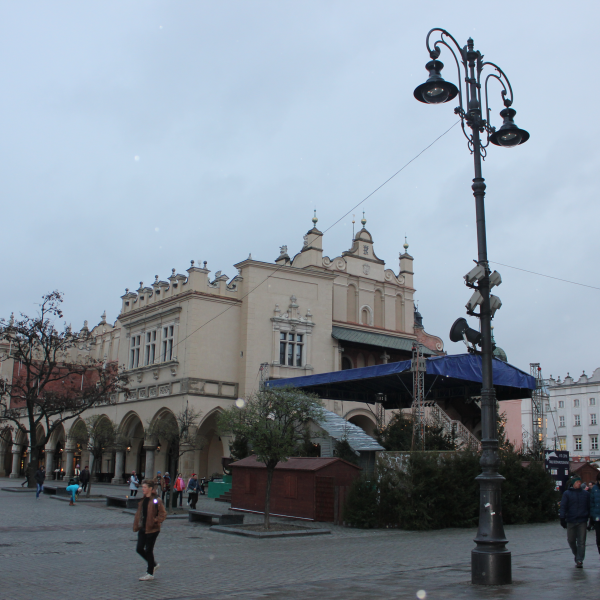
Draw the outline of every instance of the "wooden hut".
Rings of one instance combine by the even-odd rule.
[[[316,521],[329,522],[338,521],[343,500],[352,481],[359,476],[361,469],[357,466],[338,458],[302,457],[279,463],[275,469],[272,480],[270,504],[270,514],[274,516],[283,516]],[[231,464],[233,479],[231,509],[264,514],[265,497],[267,474],[265,465],[257,460],[254,455]]]

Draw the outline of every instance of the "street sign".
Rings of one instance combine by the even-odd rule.
[[[545,470],[552,476],[556,483],[556,490],[565,491],[567,482],[569,479],[569,451],[555,451],[545,450]]]

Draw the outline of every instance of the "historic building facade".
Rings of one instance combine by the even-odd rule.
[[[229,456],[229,440],[217,432],[217,415],[237,400],[257,390],[263,378],[285,378],[409,359],[413,342],[417,339],[427,355],[443,353],[443,340],[426,333],[414,306],[413,259],[405,242],[397,270],[389,269],[375,253],[373,237],[365,227],[365,218],[349,250],[334,258],[323,256],[322,237],[315,216],[300,251],[292,258],[284,245],[274,263],[259,262],[249,257],[235,265],[237,272],[232,278],[219,271],[212,275],[206,265],[193,262],[183,275],[173,269],[171,275],[147,285],[141,282],[135,291],[126,288],[117,320],[111,325],[103,314],[101,322],[90,331],[90,344],[72,350],[69,360],[82,360],[87,356],[118,362],[129,375],[129,390],[107,405],[93,409],[84,415],[103,414],[119,425],[128,442],[127,450],[105,455],[101,470],[118,482],[123,473],[133,471],[149,474],[167,470],[168,443],[147,437],[148,426],[157,419],[172,418],[187,406],[201,412],[198,430],[202,448],[181,457],[180,470],[205,476],[221,470],[221,458]],[[72,427],[82,427],[81,419],[71,421],[53,436],[45,450],[46,469],[51,472],[60,467],[69,475],[76,463],[88,464],[86,453],[81,454],[68,437]],[[326,407],[372,433],[375,427],[375,415],[367,404],[327,401]],[[18,436],[0,446],[0,467],[17,477],[28,442]],[[5,373],[18,367],[9,360],[4,363]]]

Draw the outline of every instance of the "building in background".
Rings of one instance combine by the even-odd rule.
[[[332,259],[323,255],[322,232],[318,230],[316,214],[298,253],[291,258],[285,245],[273,263],[257,261],[251,256],[235,265],[236,273],[232,278],[218,270],[213,276],[205,263],[192,261],[184,275],[174,270],[164,281],[157,274],[151,286],[141,282],[135,291],[126,288],[117,320],[111,325],[104,314],[99,324],[89,331],[87,321],[82,331],[90,334],[89,342],[72,349],[66,360],[81,362],[88,356],[118,363],[129,375],[129,392],[111,398],[111,404],[96,408],[81,416],[103,414],[117,424],[127,441],[127,450],[105,453],[101,466],[104,477],[120,483],[124,473],[136,472],[149,476],[168,469],[170,449],[168,442],[148,436],[148,429],[159,419],[172,419],[188,406],[201,414],[198,430],[199,448],[182,456],[178,468],[187,475],[194,471],[201,477],[222,471],[222,458],[229,456],[229,440],[217,431],[218,414],[237,400],[257,390],[262,379],[294,377],[410,359],[414,340],[422,344],[424,356],[443,354],[443,340],[424,331],[422,320],[414,305],[413,261],[405,241],[397,271],[388,268],[375,252],[373,240],[363,215],[362,227],[353,238],[351,248]],[[51,473],[59,466],[69,477],[76,464],[88,464],[87,452],[79,450],[69,435],[73,427],[85,426],[80,418],[55,431],[44,451],[47,472]],[[373,435],[378,420],[368,405],[354,402],[328,401],[325,407]],[[0,472],[19,476],[14,467],[27,448],[27,440],[15,435],[0,444]],[[10,359],[3,364],[4,376],[19,367]]]

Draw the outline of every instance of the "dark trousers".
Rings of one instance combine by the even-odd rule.
[[[190,505],[191,509],[194,510],[196,509],[196,504],[198,500],[198,492],[194,492],[190,491],[189,493],[189,497]]]
[[[174,497],[174,507],[178,506],[177,505],[177,504],[179,498],[179,507],[182,507],[183,493],[183,491],[179,491],[175,490],[173,491]]]
[[[86,481],[80,484],[84,492],[88,492],[87,491],[88,482]]]
[[[148,564],[147,573],[153,576],[156,563],[154,557],[153,551],[159,532],[152,533],[148,534],[140,530],[138,533],[138,538],[136,551]]]
[[[599,552],[600,554],[600,522],[594,522],[593,526],[595,530],[596,534],[596,544]]]
[[[575,562],[583,562],[585,557],[585,550],[587,531],[587,522],[581,523],[567,523],[567,537],[569,545],[573,553]]]
[[[131,497],[135,497],[137,495],[137,491],[139,490],[135,489],[132,489],[134,490],[130,490],[130,495]]]

